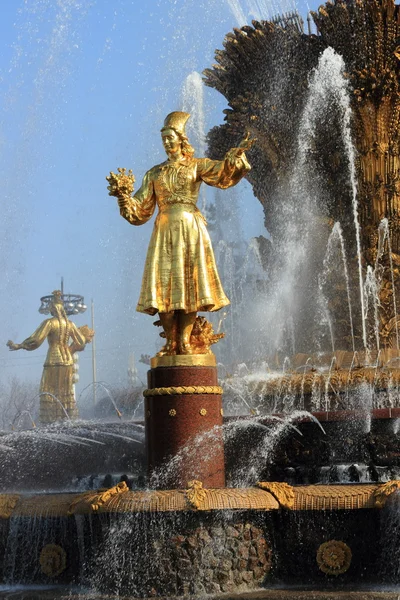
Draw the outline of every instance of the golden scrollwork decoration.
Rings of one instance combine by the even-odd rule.
[[[321,571],[328,575],[333,575],[337,576],[346,572],[350,568],[352,557],[352,553],[350,547],[342,541],[331,540],[320,545],[317,551],[316,561]]]
[[[20,496],[16,494],[0,494],[0,519],[5,519],[10,518],[20,498]]]
[[[219,386],[172,386],[168,387],[164,387],[147,389],[143,391],[144,397],[155,396],[180,395],[207,394],[218,395],[222,395],[223,389]]]
[[[119,494],[129,492],[129,489],[125,481],[123,481],[108,489],[102,489],[84,493],[76,498],[69,506],[68,515],[79,513],[79,510],[86,506],[88,512],[96,512],[113,497]]]
[[[293,487],[288,484],[284,482],[258,482],[257,485],[260,488],[269,492],[274,496],[281,506],[287,509],[291,509],[294,507],[295,497],[294,491]]]
[[[187,499],[191,507],[195,509],[199,509],[204,502],[206,498],[206,491],[204,490],[202,482],[197,480],[192,480],[188,482],[188,488],[185,492],[186,499]]]
[[[41,551],[39,559],[40,566],[42,573],[49,577],[56,577],[62,573],[66,569],[67,561],[67,556],[65,550],[60,545],[54,544],[47,544]]]
[[[383,508],[390,495],[399,490],[400,490],[400,481],[396,480],[391,480],[379,486],[374,493],[375,503],[376,508]]]

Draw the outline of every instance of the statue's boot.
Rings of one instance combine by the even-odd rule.
[[[177,346],[177,324],[178,319],[177,315],[173,311],[168,313],[159,313],[159,315],[166,339],[166,343],[161,350],[157,354],[157,356],[170,355],[176,354]]]
[[[180,313],[179,315],[178,348],[178,354],[193,354],[194,352],[192,347],[190,343],[190,339],[192,331],[195,322],[196,316],[196,312],[190,313]]]

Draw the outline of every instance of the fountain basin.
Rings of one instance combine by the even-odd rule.
[[[79,584],[105,593],[131,597],[155,597],[208,594],[214,595],[244,593],[260,587],[272,588],[284,580],[288,585],[313,584],[318,588],[349,585],[361,579],[370,587],[382,579],[376,566],[383,536],[382,516],[390,507],[400,483],[373,485],[291,486],[283,483],[263,482],[257,488],[209,489],[193,486],[185,490],[130,491],[124,483],[109,490],[76,494],[20,495],[0,495],[0,569],[3,581],[30,584]]]

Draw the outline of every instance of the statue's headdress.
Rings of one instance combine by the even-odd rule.
[[[62,298],[62,292],[59,290],[54,290],[52,293],[53,298],[52,301],[55,304],[61,304],[63,303]]]
[[[185,130],[186,123],[190,116],[189,113],[179,111],[175,111],[167,115],[164,121],[164,125],[161,131],[170,128],[174,129],[178,134],[186,135]]]

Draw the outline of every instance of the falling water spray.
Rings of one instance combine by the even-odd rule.
[[[354,225],[356,236],[360,298],[362,318],[362,332],[364,348],[367,344],[365,317],[365,306],[363,288],[362,257],[361,248],[361,236],[358,211],[357,188],[357,183],[355,163],[355,150],[351,135],[351,120],[352,114],[347,80],[344,78],[345,66],[343,58],[329,47],[322,53],[317,67],[311,79],[309,97],[303,116],[300,131],[299,147],[301,147],[300,159],[305,156],[310,147],[310,143],[313,138],[316,119],[321,107],[327,105],[329,100],[334,98],[341,113],[341,133],[348,163],[349,175],[349,181],[351,188]]]
[[[328,239],[327,248],[323,263],[323,269],[320,281],[320,287],[323,286],[325,276],[329,274],[336,264],[335,257],[335,250],[338,249],[340,254],[343,270],[343,274],[346,286],[346,290],[348,306],[350,328],[352,341],[352,348],[355,353],[355,347],[354,332],[352,310],[350,292],[350,285],[345,247],[343,234],[341,226],[339,222],[336,222]]]
[[[384,218],[381,222],[379,226],[379,244],[375,268],[376,272],[379,260],[382,255],[384,250],[384,246],[385,240],[387,240],[388,246],[388,250],[390,270],[392,287],[392,293],[393,305],[395,320],[396,341],[397,345],[397,350],[400,350],[399,339],[399,334],[397,316],[397,306],[395,286],[393,262],[390,233],[388,219]]]

